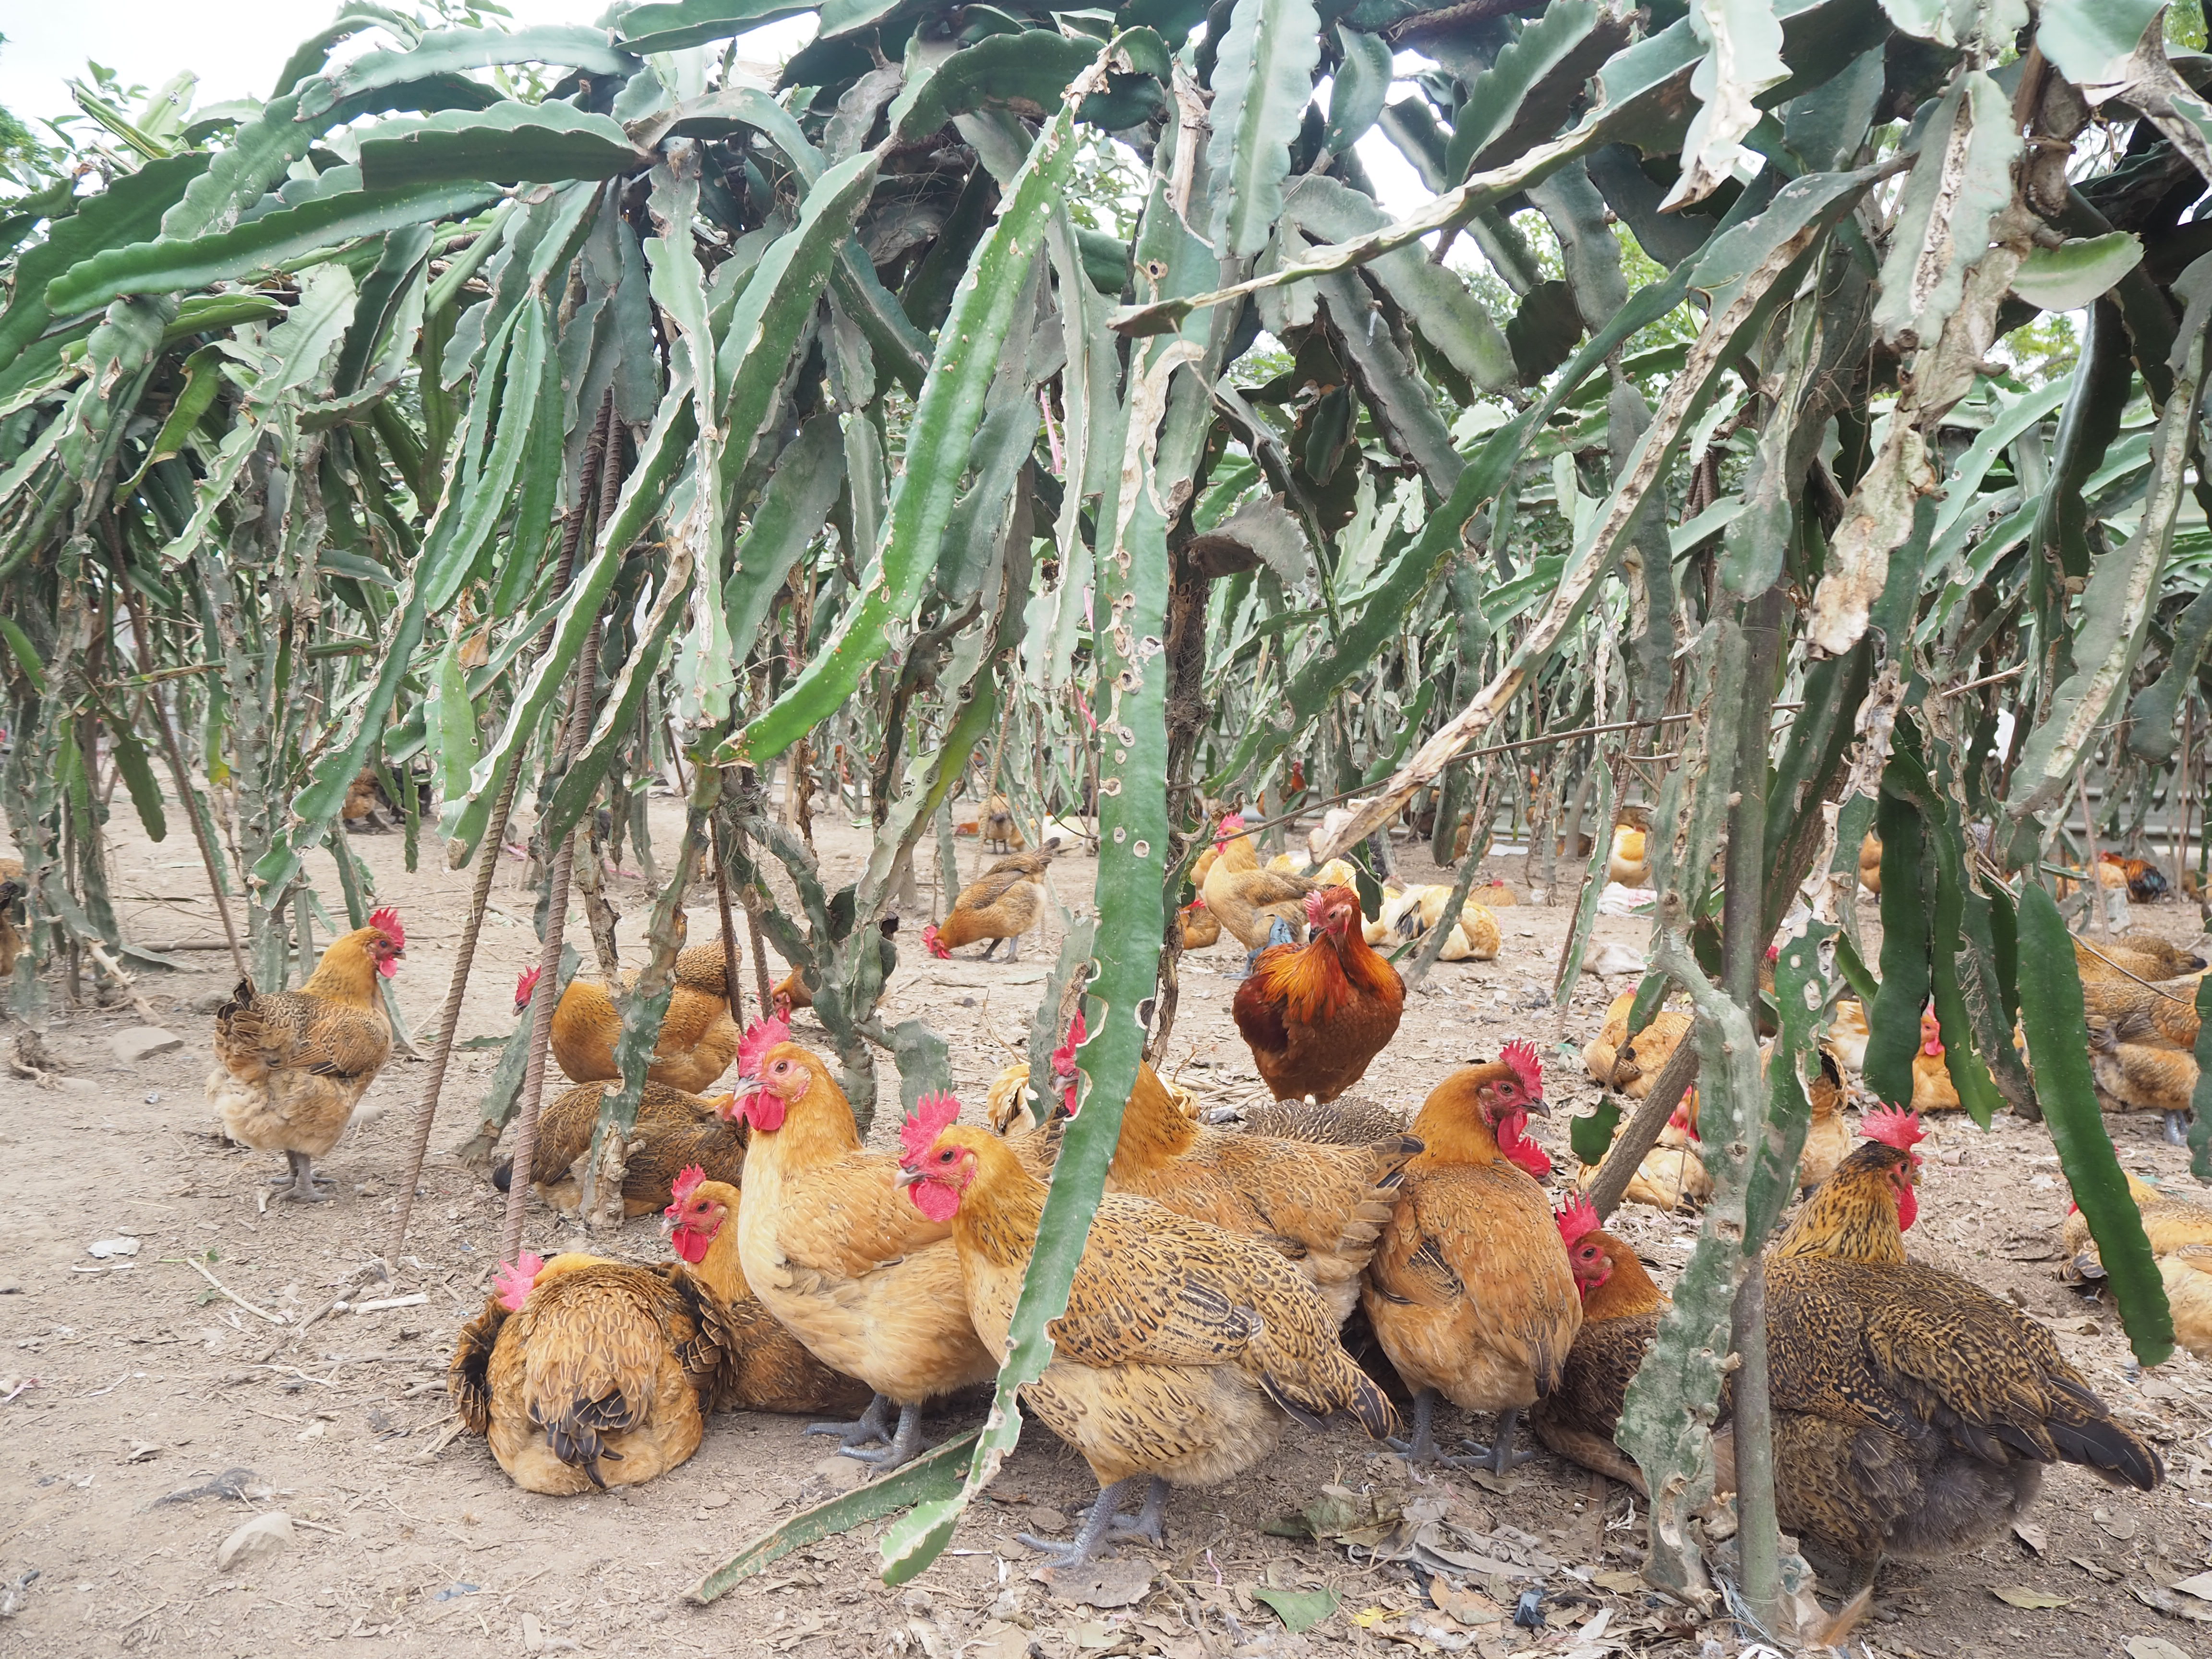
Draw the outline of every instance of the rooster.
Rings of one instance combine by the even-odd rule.
[[[2100,878],[2101,884],[2111,884],[2107,871],[2117,872],[2132,901],[2148,903],[2166,896],[2170,887],[2164,874],[2154,863],[2138,858],[2125,858],[2112,851],[2100,852]]]
[[[981,959],[990,960],[1001,940],[1007,944],[1006,962],[1017,961],[1019,936],[1036,923],[1042,908],[1042,880],[1061,845],[1054,841],[1038,852],[1018,854],[995,862],[958,893],[952,910],[942,923],[926,925],[921,936],[925,948],[935,957],[949,958],[952,951],[981,939],[987,941]]]
[[[325,950],[313,975],[299,991],[261,994],[245,978],[216,1012],[214,1050],[217,1064],[206,1079],[205,1091],[230,1139],[258,1151],[285,1152],[289,1174],[274,1179],[279,1197],[299,1202],[323,1201],[331,1194],[313,1175],[313,1160],[329,1152],[391,1053],[391,1025],[380,994],[378,980],[395,975],[404,951],[404,932],[396,909],[374,911],[368,926],[339,937]]]
[[[2108,1480],[2150,1491],[2164,1479],[2158,1454],[2113,1418],[2044,1327],[1971,1281],[1906,1258],[1902,1235],[1917,1217],[1919,1124],[1912,1114],[1886,1109],[1867,1115],[1868,1139],[1824,1182],[1769,1252],[1767,1329],[1778,1519],[1784,1529],[1825,1545],[1850,1562],[1849,1595],[1871,1584],[1883,1556],[1937,1557],[1978,1547],[2023,1515],[2037,1493],[2044,1465],[2060,1461],[2084,1465]]]
[[[744,1279],[739,1255],[737,1218],[743,1206],[737,1185],[709,1178],[696,1165],[679,1173],[663,1216],[672,1249],[690,1273],[720,1302],[732,1339],[712,1403],[714,1409],[740,1409],[796,1415],[860,1411],[868,1404],[872,1392],[865,1385],[823,1364],[759,1303]]]
[[[1440,1392],[1464,1409],[1499,1414],[1491,1449],[1477,1450],[1472,1462],[1501,1474],[1529,1455],[1512,1451],[1513,1430],[1522,1412],[1557,1388],[1583,1316],[1568,1257],[1541,1187],[1500,1151],[1517,1139],[1528,1112],[1546,1115],[1540,1058],[1532,1044],[1515,1041],[1499,1060],[1461,1068],[1431,1092],[1412,1128],[1426,1149],[1407,1167],[1398,1206],[1370,1263],[1362,1301],[1381,1346],[1414,1394],[1414,1431],[1402,1449],[1411,1461],[1470,1462],[1438,1456],[1431,1424]]]
[[[1304,904],[1314,938],[1303,947],[1279,944],[1266,951],[1235,995],[1231,1012],[1262,1079],[1277,1099],[1332,1100],[1358,1082],[1398,1030],[1403,1009],[1404,984],[1396,969],[1375,952],[1361,936],[1359,902],[1352,888],[1338,886],[1310,895]]]
[[[1042,1376],[1022,1389],[1024,1403],[1086,1459],[1101,1492],[1078,1534],[1067,1543],[1024,1534],[1023,1541],[1067,1567],[1091,1559],[1114,1534],[1159,1543],[1169,1486],[1214,1486],[1252,1467],[1273,1450],[1289,1419],[1316,1427],[1331,1415],[1350,1414],[1378,1437],[1395,1424],[1389,1401],[1338,1344],[1335,1322],[1306,1281],[1267,1245],[1134,1198],[1109,1194],[1099,1201],[1063,1315],[1053,1323],[1053,1358]],[[902,1127],[900,1177],[921,1215],[951,1226],[969,1310],[988,1350],[1002,1353],[1036,1243],[1047,1190],[1005,1143],[982,1130],[956,1126],[957,1100],[928,1097]],[[1117,1528],[1118,1507],[1140,1477],[1151,1480],[1139,1515]]]
[[[808,1431],[838,1434],[844,1454],[890,1469],[921,1451],[921,1410],[925,1402],[994,1377],[997,1363],[978,1339],[962,1295],[960,1264],[944,1224],[929,1221],[899,1194],[896,1156],[863,1152],[851,1107],[822,1060],[789,1040],[789,1027],[779,1020],[763,1020],[749,1028],[741,1060],[742,1109],[750,1127],[738,1232],[744,1277],[763,1305],[828,1367],[866,1382],[877,1395],[861,1418],[849,1424],[810,1425]],[[863,1449],[878,1439],[886,1443],[879,1453]],[[896,1408],[896,1429],[884,1419]]]

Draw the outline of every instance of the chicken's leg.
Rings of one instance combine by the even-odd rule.
[[[1421,1389],[1413,1396],[1413,1426],[1412,1435],[1405,1440],[1386,1437],[1385,1443],[1411,1463],[1425,1463],[1438,1461],[1441,1455],[1435,1443],[1433,1428],[1436,1394],[1432,1389]]]
[[[865,1462],[885,1473],[902,1467],[927,1449],[921,1436],[921,1408],[918,1403],[901,1406],[896,1425],[882,1450],[867,1450],[851,1443],[841,1448],[840,1455]]]
[[[330,1201],[335,1192],[335,1183],[326,1179],[319,1180],[312,1174],[312,1158],[307,1154],[296,1151],[287,1151],[289,1174],[270,1178],[270,1184],[277,1188],[275,1197],[292,1201],[311,1203]]]
[[[1134,1517],[1116,1516],[1109,1524],[1109,1535],[1113,1540],[1139,1540],[1159,1547],[1164,1547],[1163,1531],[1164,1505],[1170,1492],[1170,1484],[1164,1477],[1155,1476],[1152,1480],[1143,1506]]]
[[[994,938],[987,942],[979,959],[985,961],[991,960],[1000,941]]]
[[[835,1435],[840,1437],[842,1448],[848,1449],[872,1442],[888,1442],[892,1435],[892,1425],[890,1417],[891,1403],[884,1395],[875,1394],[859,1419],[848,1423],[823,1422],[807,1425],[802,1431],[806,1435]]]
[[[1485,1449],[1470,1442],[1471,1456],[1442,1460],[1453,1467],[1485,1468],[1493,1474],[1503,1475],[1516,1466],[1534,1459],[1534,1449],[1516,1453],[1511,1446],[1521,1413],[1520,1408],[1516,1407],[1498,1413],[1492,1446]]]
[[[1106,1544],[1121,1499],[1134,1483],[1134,1476],[1103,1487],[1073,1540],[1066,1542],[1028,1534],[1018,1534],[1018,1541],[1050,1557],[1046,1565],[1058,1568],[1079,1566],[1097,1556]]]

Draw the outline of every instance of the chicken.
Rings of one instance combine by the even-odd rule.
[[[2156,1110],[2164,1115],[2164,1139],[2170,1145],[2185,1146],[2193,1095],[2200,1071],[2191,1053],[2156,1042],[2131,1042],[2122,1037],[2114,1024],[2100,1022],[2089,1029],[2091,1071],[2100,1096],[2125,1110]]]
[[[328,1154],[391,1053],[391,1026],[379,989],[379,979],[394,975],[404,951],[404,932],[396,909],[374,911],[368,926],[340,936],[325,950],[313,975],[298,992],[258,993],[249,979],[243,979],[216,1013],[214,1050],[217,1064],[206,1079],[205,1091],[230,1139],[258,1151],[285,1152],[290,1173],[275,1180],[279,1197],[307,1203],[328,1199],[312,1175],[313,1159]]]
[[[888,1469],[908,1462],[921,1450],[921,1409],[926,1402],[994,1376],[998,1364],[977,1337],[964,1300],[959,1261],[945,1224],[926,1219],[896,1189],[896,1157],[864,1152],[850,1106],[823,1060],[794,1042],[781,1020],[762,1020],[749,1028],[741,1060],[742,1108],[750,1129],[738,1231],[742,1271],[762,1304],[827,1366],[866,1382],[877,1396],[860,1419],[849,1424],[811,1425],[808,1431],[836,1433],[846,1454]],[[862,1449],[876,1439],[886,1443],[878,1453]],[[896,1429],[884,1419],[892,1407],[898,1412]]]
[[[1339,1346],[1335,1321],[1304,1280],[1266,1244],[1128,1196],[1108,1194],[1097,1207],[1064,1314],[1053,1323],[1053,1357],[1041,1378],[1022,1389],[1024,1404],[1085,1458],[1102,1490],[1086,1520],[1066,1544],[1025,1534],[1023,1540],[1066,1567],[1092,1559],[1112,1535],[1142,1537],[1158,1546],[1169,1486],[1214,1486],[1251,1468],[1273,1450],[1289,1419],[1316,1427],[1330,1416],[1351,1414],[1378,1438],[1396,1424],[1388,1400]],[[980,1129],[954,1126],[955,1100],[925,1100],[904,1127],[901,1176],[920,1214],[951,1225],[969,1310],[989,1351],[1002,1353],[1042,1218],[1047,1189],[1002,1142]],[[1117,1528],[1117,1509],[1140,1476],[1151,1482],[1139,1515]]]
[[[1921,1044],[1912,1061],[1913,1091],[1910,1109],[1917,1114],[1960,1110],[1962,1104],[1948,1071],[1945,1047],[1942,1040],[1940,1022],[1931,1007],[1920,1017]]]
[[[2166,896],[2170,888],[2163,872],[2154,864],[2141,858],[2124,858],[2114,851],[2100,852],[2100,884],[2112,885],[2112,874],[2116,872],[2132,901],[2148,903]]]
[[[1267,948],[1274,922],[1279,919],[1291,929],[1294,940],[1305,919],[1304,900],[1320,886],[1312,878],[1260,868],[1255,847],[1242,832],[1243,819],[1234,813],[1221,819],[1217,859],[1206,873],[1201,891],[1206,905],[1226,930],[1254,953]],[[1249,957],[1245,971],[1252,971]]]
[[[2078,969],[2085,981],[2091,978],[2160,981],[2202,972],[2208,964],[2203,957],[2189,952],[2155,934],[2142,930],[2130,930],[2114,938],[2087,940],[2076,938],[2075,945]]]
[[[19,876],[0,879],[0,979],[13,975],[16,962],[25,948],[25,941],[16,925],[14,914],[27,890]],[[15,863],[20,872],[20,860],[0,860]]]
[[[979,940],[988,940],[981,958],[988,961],[1002,939],[1008,944],[1006,961],[1018,960],[1018,936],[1036,923],[1042,910],[1042,889],[1039,883],[1060,847],[1054,842],[1039,852],[1018,854],[995,862],[958,893],[952,910],[942,924],[931,924],[924,927],[922,943],[933,957],[947,958],[954,950]]]
[[[1306,1097],[1329,1102],[1358,1082],[1398,1030],[1406,994],[1401,975],[1359,937],[1359,902],[1352,888],[1339,886],[1313,894],[1305,903],[1313,938],[1305,946],[1275,945],[1264,952],[1234,997],[1231,1012],[1263,1080],[1278,1100]]]
[[[736,1186],[741,1180],[746,1135],[744,1125],[724,1115],[735,1100],[730,1094],[710,1099],[648,1080],[643,1091],[628,1139],[622,1191],[625,1218],[664,1210],[671,1201],[675,1181],[687,1167],[700,1167],[709,1178]],[[532,1183],[545,1203],[563,1211],[577,1208],[581,1186],[571,1168],[589,1152],[603,1098],[620,1084],[584,1084],[564,1092],[543,1106],[538,1121],[531,1174]],[[493,1182],[501,1191],[508,1190],[512,1176],[511,1161],[494,1168]]]
[[[1499,1413],[1492,1446],[1473,1460],[1500,1474],[1519,1461],[1510,1445],[1519,1413],[1557,1389],[1583,1316],[1574,1279],[1542,1188],[1501,1153],[1501,1144],[1516,1141],[1529,1111],[1549,1115],[1542,1094],[1541,1061],[1533,1044],[1515,1041],[1498,1060],[1461,1068],[1431,1091],[1412,1130],[1426,1147],[1407,1168],[1397,1208],[1370,1262],[1362,1303],[1382,1347],[1414,1395],[1414,1431],[1402,1449],[1413,1462],[1437,1460],[1432,1417],[1439,1392],[1466,1410]]]
[[[988,797],[981,823],[982,840],[994,850],[1012,853],[1024,850],[1026,842],[1014,818],[1010,800],[1003,793],[993,793]]]
[[[1182,948],[1187,951],[1210,948],[1218,941],[1222,930],[1219,920],[1206,906],[1204,896],[1200,892],[1181,911],[1182,932]]]
[[[1801,1194],[1807,1194],[1830,1176],[1851,1149],[1854,1137],[1843,1109],[1848,1099],[1839,1059],[1831,1046],[1823,1042],[1818,1049],[1819,1072],[1807,1091],[1811,1109],[1808,1129],[1799,1159],[1797,1180]]]
[[[2194,1049],[2201,1022],[2195,1008],[2196,982],[2187,980],[2175,981],[2172,989],[2128,980],[2086,978],[2082,981],[2086,1016],[2093,1030],[2099,1023],[2111,1024],[2122,1040],[2185,1050]]]
[[[1500,878],[1493,878],[1489,883],[1477,884],[1471,896],[1481,907],[1490,910],[1516,906],[1520,902],[1517,893]]]
[[[793,965],[769,992],[779,1016],[787,1018],[793,1010],[814,1006],[813,989],[805,981],[802,969]],[[900,918],[895,914],[885,915],[879,924],[878,960],[880,977],[876,1000],[879,1006],[898,964],[898,956],[894,939],[900,925]]]
[[[1649,815],[1639,809],[1623,809],[1613,829],[1611,845],[1608,853],[1607,879],[1627,887],[1644,887],[1650,884],[1650,867],[1647,852],[1647,840],[1650,827]]]
[[[651,1081],[695,1094],[705,1092],[719,1081],[737,1052],[741,1035],[728,1010],[721,947],[716,944],[678,951],[672,965],[675,984],[657,1035],[647,1075]],[[619,1080],[621,1073],[616,1059],[623,1016],[616,997],[605,985],[579,977],[570,981],[556,1008],[551,1026],[550,1052],[565,1076],[578,1083]],[[514,1006],[518,1016],[528,1009],[541,969],[532,967],[518,978]]]
[[[1702,1159],[1702,1146],[1695,1128],[1696,1091],[1687,1091],[1622,1192],[1625,1199],[1650,1206],[1664,1212],[1698,1208],[1711,1195],[1712,1182]],[[1577,1186],[1586,1190],[1596,1181],[1601,1165],[1582,1165],[1577,1178]],[[1625,1119],[1614,1130],[1614,1139],[1627,1127]]]
[[[1871,894],[1878,897],[1881,890],[1881,864],[1883,846],[1875,835],[1869,831],[1863,838],[1858,853],[1858,875],[1861,884]]]
[[[1280,1101],[1249,1107],[1242,1112],[1241,1127],[1246,1134],[1277,1137],[1281,1139],[1340,1146],[1363,1146],[1406,1131],[1406,1124],[1400,1114],[1366,1097],[1346,1095],[1330,1102]]]
[[[742,1212],[741,1193],[734,1184],[708,1178],[696,1165],[680,1173],[665,1215],[672,1246],[685,1268],[720,1301],[731,1338],[712,1402],[715,1410],[738,1409],[797,1415],[860,1412],[870,1402],[871,1392],[865,1384],[823,1365],[751,1293],[739,1260],[738,1216]]]
[[[2044,1327],[1968,1279],[1906,1258],[1902,1236],[1917,1215],[1918,1121],[1911,1114],[1883,1109],[1867,1115],[1869,1138],[1803,1206],[1770,1252],[1765,1294],[1778,1514],[1782,1528],[1825,1546],[1850,1564],[1847,1595],[1869,1584],[1883,1556],[1937,1557],[1978,1547],[2021,1517],[2036,1495],[2044,1464],[2063,1460],[2147,1491],[2164,1479],[2158,1454],[2113,1418]]]
[[[1635,999],[1634,993],[1624,993],[1611,1003],[1600,1034],[1584,1047],[1583,1058],[1587,1071],[1595,1080],[1638,1101],[1647,1096],[1660,1071],[1695,1023],[1689,1013],[1662,1008],[1632,1040],[1627,1034],[1627,1024]]]
[[[1828,1035],[1828,1042],[1834,1048],[1838,1059],[1847,1071],[1854,1074],[1863,1073],[1865,1052],[1870,1037],[1870,1030],[1862,1003],[1851,999],[1839,999],[1836,1005],[1834,1016]]]
[[[1380,916],[1395,939],[1407,940],[1420,939],[1442,921],[1453,889],[1448,884],[1428,884],[1412,888],[1386,897]],[[1438,954],[1442,961],[1494,960],[1501,946],[1501,933],[1495,917],[1483,906],[1470,900],[1464,904]]]
[[[1197,1124],[1178,1107],[1153,1069],[1141,1062],[1123,1115],[1107,1182],[1109,1191],[1151,1200],[1179,1214],[1257,1239],[1290,1259],[1318,1291],[1340,1324],[1358,1302],[1360,1278],[1392,1213],[1395,1194],[1407,1162],[1421,1151],[1422,1142],[1399,1128],[1362,1146],[1340,1146],[1223,1130]],[[1079,1027],[1056,1055],[1066,1056],[1059,1080],[1072,1088],[1074,1049],[1082,1039]]]
[[[2130,1174],[2126,1178],[2130,1196],[2136,1207],[2154,1258],[2164,1259],[2195,1244],[2212,1245],[2212,1206],[2200,1203],[2184,1193],[2171,1193]],[[2106,1276],[2086,1219],[2076,1206],[2070,1206],[2061,1233],[2065,1260],[2060,1276],[2075,1283],[2102,1280]]]
[[[1603,1228],[1588,1200],[1576,1196],[1560,1207],[1555,1218],[1582,1301],[1582,1323],[1567,1356],[1560,1382],[1530,1413],[1531,1426],[1540,1443],[1558,1455],[1649,1495],[1639,1466],[1619,1448],[1614,1438],[1627,1387],[1639,1368],[1669,1300],[1654,1283],[1631,1245]],[[1715,1435],[1718,1492],[1734,1490],[1732,1433],[1724,1427]],[[1729,1403],[1724,1386],[1722,1407],[1724,1416]]]
[[[985,1102],[985,1121],[994,1133],[1005,1137],[1018,1136],[1037,1127],[1036,1108],[1027,1097],[1028,1063],[1018,1060],[1005,1067],[989,1087]],[[1200,1116],[1199,1098],[1189,1090],[1177,1083],[1161,1080],[1176,1112],[1194,1122]],[[1066,1055],[1072,1066],[1073,1046],[1055,1051],[1055,1056]],[[1072,1042],[1079,1044],[1082,1027],[1079,1018]]]
[[[2199,1359],[2212,1358],[2212,1244],[2191,1244],[2160,1259],[2160,1268],[2178,1343]]]

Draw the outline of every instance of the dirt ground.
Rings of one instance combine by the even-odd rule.
[[[222,1145],[204,1098],[212,1002],[232,981],[223,952],[197,951],[191,973],[143,972],[140,989],[182,1048],[125,1066],[108,1041],[140,1016],[52,1005],[44,1042],[68,1070],[57,1087],[0,1075],[0,1430],[15,1450],[0,1463],[0,1655],[258,1655],[337,1642],[358,1653],[604,1652],[973,1656],[1358,1652],[1698,1653],[1676,1608],[1635,1586],[1642,1510],[1626,1491],[1543,1455],[1508,1478],[1418,1475],[1349,1430],[1290,1437],[1274,1459],[1221,1489],[1173,1496],[1165,1548],[1102,1576],[1085,1602],[1037,1580],[1017,1530],[1060,1530],[1094,1495],[1082,1462],[1036,1426],[936,1566],[896,1591],[875,1577],[877,1524],[793,1553],[708,1607],[685,1598],[698,1577],[778,1521],[854,1483],[863,1472],[779,1417],[720,1418],[692,1462],[647,1487],[564,1500],[520,1492],[473,1437],[453,1438],[443,1375],[456,1328],[483,1305],[504,1200],[458,1159],[495,1055],[455,1056],[397,1285],[367,1296],[428,1295],[427,1304],[319,1316],[386,1237],[424,1067],[395,1058],[329,1160],[339,1200],[308,1209],[258,1202],[278,1160]],[[2212,1603],[2169,1588],[2212,1564],[2212,1373],[2187,1356],[2139,1374],[2112,1316],[2053,1279],[2064,1192],[2045,1130],[2005,1119],[1986,1135],[1960,1119],[1935,1127],[1914,1252],[2008,1295],[2057,1329],[2063,1350],[2167,1457],[2169,1483],[2145,1497],[2059,1468],[2022,1532],[1958,1560],[1886,1569],[1879,1619],[1859,1634],[1877,1655],[2212,1655]],[[1524,905],[1506,910],[1498,962],[1439,965],[1362,1089],[1408,1111],[1449,1067],[1525,1036],[1553,1056],[1547,1096],[1571,1109],[1596,1093],[1572,1058],[1624,982],[1586,977],[1564,1019],[1546,995],[1569,912]],[[908,933],[886,1016],[925,1015],[948,1039],[969,1114],[1024,1030],[1058,939],[1057,924],[1015,964],[926,961]],[[409,932],[398,996],[416,1032],[434,1024],[464,917],[469,877],[430,866],[405,873],[396,833],[355,837]],[[118,811],[118,896],[126,929],[139,940],[219,939],[189,842],[148,846]],[[1256,1085],[1228,1013],[1232,945],[1190,958],[1169,1066],[1211,1097],[1241,1097]],[[464,1036],[509,1031],[514,974],[537,954],[520,863],[505,859],[463,1024]],[[1320,1501],[1328,1486],[1349,1506],[1408,1507],[1433,1549],[1413,1565],[1264,1529]],[[1662,1268],[1681,1261],[1694,1224],[1629,1206],[1616,1222]],[[2126,1164],[2170,1181],[2186,1170],[2148,1116],[2113,1121]],[[245,1522],[281,1510],[295,1528],[282,1547],[218,1571],[216,1550]],[[1265,1597],[1304,1588],[1335,1591],[1337,1609],[1303,1635],[1289,1635]],[[829,877],[848,879],[865,854],[864,831],[829,817],[817,825]],[[665,1259],[658,1230],[641,1220],[587,1247],[642,1260]],[[534,1209],[525,1243],[544,1254],[587,1243],[574,1224]],[[1087,902],[1093,865],[1077,855],[1054,872],[1062,901]],[[2194,937],[2194,911],[2169,902],[2136,918],[2178,938]],[[1642,948],[1644,921],[1601,918],[1597,938]],[[1544,1629],[1512,1626],[1516,1598],[1540,1589]],[[642,882],[619,881],[613,896],[634,923],[647,903]],[[659,844],[672,850],[678,814],[665,799],[654,811]],[[1570,1170],[1563,1116],[1536,1131]],[[135,1238],[136,1255],[95,1257],[90,1244]],[[1429,878],[1425,857],[1401,849],[1407,876]]]

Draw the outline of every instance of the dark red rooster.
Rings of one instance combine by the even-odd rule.
[[[1235,1022],[1252,1052],[1259,1073],[1277,1099],[1332,1100],[1356,1084],[1399,1028],[1405,989],[1398,972],[1364,942],[1360,902],[1352,888],[1339,885],[1310,895],[1305,902],[1312,936],[1308,945],[1274,945],[1261,953],[1250,976],[1237,988],[1232,1008]]]

